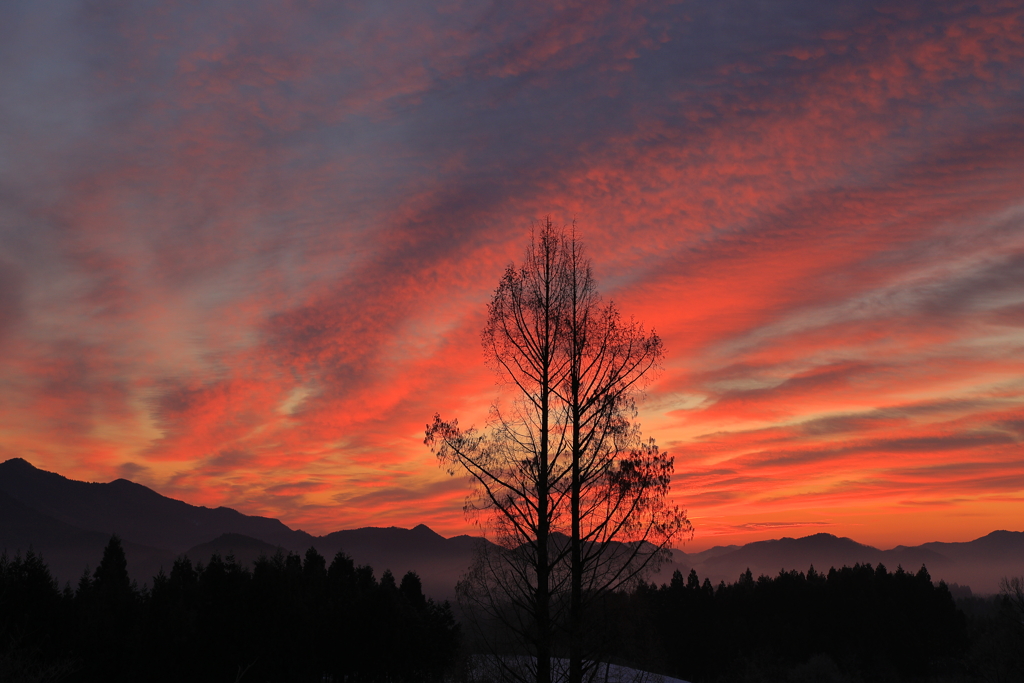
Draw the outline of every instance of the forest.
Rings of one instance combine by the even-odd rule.
[[[410,571],[398,582],[387,570],[377,580],[371,567],[357,566],[341,552],[329,563],[312,547],[302,556],[292,553],[259,558],[250,570],[229,557],[212,556],[205,565],[180,556],[168,574],[160,573],[143,589],[130,582],[121,541],[113,537],[94,572],[85,572],[74,590],[69,584],[60,590],[41,557],[33,553],[0,560],[0,681],[246,681],[396,681],[441,681],[459,653],[459,629],[448,606],[424,597],[418,576]]]
[[[247,681],[358,682],[466,681],[478,639],[461,631],[450,606],[424,597],[417,575],[410,571],[399,581],[387,570],[379,578],[340,552],[329,564],[315,549],[260,558],[249,568],[217,555],[194,565],[184,555],[142,589],[130,581],[121,542],[113,537],[94,572],[84,572],[77,586],[59,587],[39,554],[0,556],[0,681]],[[662,586],[640,582],[634,588],[605,595],[593,613],[606,660],[698,683],[726,681],[858,682],[863,681],[1024,681],[1024,616],[1008,595],[954,598],[944,583],[934,584],[925,567],[914,573],[865,564],[822,572],[784,572],[755,579],[749,570],[734,583],[715,586],[692,571],[685,577],[678,571]]]
[[[839,569],[780,572],[777,576],[754,578],[748,569],[735,583],[715,586],[692,571],[686,578],[677,570],[669,583],[659,587],[644,583],[631,593],[613,596],[609,609],[626,628],[609,630],[609,643],[618,643],[619,656],[653,670],[697,683],[781,681],[851,683],[889,681],[1024,681],[1024,613],[1005,595],[954,598],[944,582],[934,583],[924,565],[916,572],[890,571],[883,565],[859,564]]]

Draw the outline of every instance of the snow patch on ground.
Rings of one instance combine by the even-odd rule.
[[[533,657],[507,657],[499,659],[491,656],[476,656],[472,661],[471,680],[480,683],[514,680],[515,676],[510,673],[508,669],[513,669],[521,677],[530,679],[530,672],[535,671],[536,661]],[[590,674],[589,683],[690,683],[684,680],[613,664],[602,663]],[[568,680],[568,660],[552,658],[552,681]]]

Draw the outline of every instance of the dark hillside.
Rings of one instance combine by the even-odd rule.
[[[276,519],[244,515],[232,509],[223,507],[213,509],[193,505],[163,496],[144,486],[122,479],[107,483],[88,483],[68,479],[58,474],[37,469],[23,459],[16,458],[0,464],[0,491],[41,513],[61,522],[86,530],[100,532],[107,537],[114,532],[129,541],[178,553],[225,533],[241,533],[273,544],[295,549],[309,546],[312,536],[300,531],[293,531]]]
[[[123,479],[105,484],[79,482],[38,469],[18,458],[0,464],[0,551],[33,548],[43,552],[60,582],[75,581],[113,532],[122,536],[134,579],[142,585],[162,566],[166,570],[177,555],[188,552],[196,558],[214,552],[224,555],[233,552],[240,561],[251,563],[261,552],[270,554],[278,548],[301,553],[312,546],[329,558],[342,549],[356,561],[401,575],[410,570],[419,572],[426,593],[441,600],[454,597],[454,584],[469,566],[478,537],[462,536],[446,539],[422,524],[412,529],[369,527],[335,532],[319,537],[293,530],[277,520],[243,514],[226,507],[211,509],[168,498],[146,487]],[[715,584],[732,580],[747,569],[771,576],[783,570],[871,563],[911,569],[927,565],[934,578],[983,594],[996,593],[1001,576],[1020,574],[1024,565],[1024,532],[996,531],[967,543],[933,543],[882,550],[829,534],[757,542],[741,546],[718,546],[696,553],[673,551],[674,561],[650,579],[658,583],[667,582],[675,569],[687,574],[692,568]]]

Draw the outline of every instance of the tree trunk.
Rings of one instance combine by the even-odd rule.
[[[549,413],[548,368],[545,367],[542,382],[544,387],[541,397],[541,444],[539,456],[538,498],[537,563],[536,617],[537,627],[537,683],[551,683],[551,629],[548,542],[550,529],[549,490],[547,477],[549,453]]]
[[[583,569],[581,529],[581,497],[582,493],[581,470],[581,442],[580,367],[579,358],[581,353],[576,306],[578,292],[573,291],[573,323],[570,328],[573,358],[570,362],[571,373],[570,380],[572,444],[570,505],[571,509],[570,585],[570,616],[569,683],[583,683],[583,599],[582,595]]]
[[[545,258],[543,307],[544,313],[540,362],[541,368],[540,387],[540,446],[538,456],[537,489],[537,551],[536,562],[537,584],[535,614],[537,630],[537,683],[551,683],[551,658],[550,569],[548,545],[552,512],[549,508],[550,411],[553,339],[553,316],[558,314],[552,306],[553,255],[548,248],[544,253]]]

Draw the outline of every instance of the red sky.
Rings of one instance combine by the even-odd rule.
[[[641,408],[642,428],[677,459],[673,495],[690,512],[697,536],[684,550],[825,531],[883,547],[937,540],[968,540],[998,528],[1024,529],[1024,11],[1019,2],[589,2],[289,3],[239,2],[8,2],[0,30],[0,460],[16,456],[73,478],[96,481],[125,477],[194,504],[229,506],[317,533],[359,526],[427,524],[446,535],[474,531],[461,512],[467,484],[441,471],[421,439],[433,412],[480,425],[497,390],[478,343],[487,302],[506,264],[521,257],[533,220],[578,221],[604,295],[663,336],[667,361]]]

